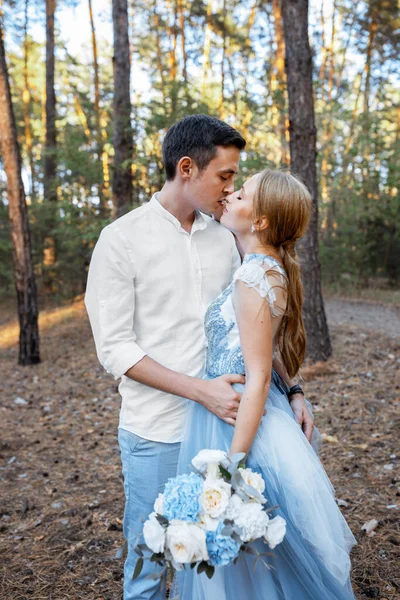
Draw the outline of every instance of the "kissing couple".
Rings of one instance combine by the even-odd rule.
[[[333,488],[317,454],[318,431],[314,428],[311,408],[295,378],[304,360],[306,339],[302,315],[303,292],[295,245],[307,229],[313,202],[305,185],[291,173],[266,169],[254,175],[235,191],[234,181],[239,169],[240,153],[247,144],[238,131],[218,119],[203,115],[190,115],[171,126],[162,144],[166,183],[150,200],[104,228],[92,255],[85,298],[99,361],[118,380],[122,401],[119,424],[119,439],[126,501],[123,530],[129,547],[124,569],[124,600],[159,600],[165,597],[165,582],[151,577],[158,567],[147,561],[138,579],[132,580],[136,557],[133,548],[156,499],[168,479],[188,470],[191,460],[202,448],[219,449],[232,454],[246,452],[248,465],[263,476],[267,501],[287,522],[286,537],[268,559],[269,568],[259,563],[254,571],[254,557],[244,553],[236,564],[217,568],[212,580],[191,570],[181,572],[175,586],[181,600],[352,600],[349,551],[356,542],[336,503]]]

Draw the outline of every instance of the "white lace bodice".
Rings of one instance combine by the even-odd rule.
[[[284,312],[287,281],[285,271],[276,260],[269,256],[261,254],[249,254],[244,257],[243,264],[237,269],[231,283],[208,308],[205,317],[205,326],[207,341],[206,376],[212,378],[228,373],[245,373],[238,326],[232,298],[235,282],[242,281],[249,287],[254,288],[268,302],[273,318],[280,317]]]

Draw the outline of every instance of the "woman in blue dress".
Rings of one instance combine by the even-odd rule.
[[[236,564],[217,568],[212,580],[189,569],[178,573],[176,584],[179,600],[350,600],[355,598],[350,583],[350,550],[355,540],[335,501],[334,490],[318,457],[317,448],[320,435],[315,428],[309,442],[297,421],[288,394],[292,378],[296,376],[305,356],[305,334],[302,316],[302,286],[294,245],[307,228],[311,210],[311,198],[305,186],[290,173],[266,169],[246,182],[240,191],[229,196],[220,222],[234,233],[246,254],[231,283],[209,307],[204,320],[208,344],[205,377],[214,378],[227,373],[243,373],[247,383],[236,388],[243,393],[235,423],[225,422],[197,403],[190,403],[185,434],[180,453],[179,472],[187,472],[192,459],[202,448],[221,449],[233,454],[241,452],[248,454],[247,465],[263,475],[268,506],[276,507],[270,516],[280,515],[287,521],[285,540],[261,560],[243,552]],[[253,544],[255,553],[269,552],[267,545],[260,541]],[[311,405],[304,399],[304,405],[311,411]]]

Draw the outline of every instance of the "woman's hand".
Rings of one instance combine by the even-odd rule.
[[[311,443],[312,434],[314,426],[312,418],[309,412],[303,394],[296,394],[291,397],[290,401],[290,405],[298,422],[300,425],[308,441]]]

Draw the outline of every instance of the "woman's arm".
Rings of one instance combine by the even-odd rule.
[[[290,404],[295,416],[301,427],[308,441],[311,443],[312,433],[314,426],[312,418],[307,408],[303,394],[293,394],[290,399]],[[272,365],[274,369],[286,383],[290,389],[296,382],[290,378],[279,354],[278,356],[274,356]]]
[[[260,296],[256,290],[249,288],[242,282],[238,280],[234,293],[234,305],[239,331],[242,351],[245,365],[246,381],[236,420],[235,430],[230,451],[231,455],[240,452],[248,453],[251,447],[258,429],[263,414],[271,380],[272,360],[272,339],[271,316],[269,306],[266,300]]]

